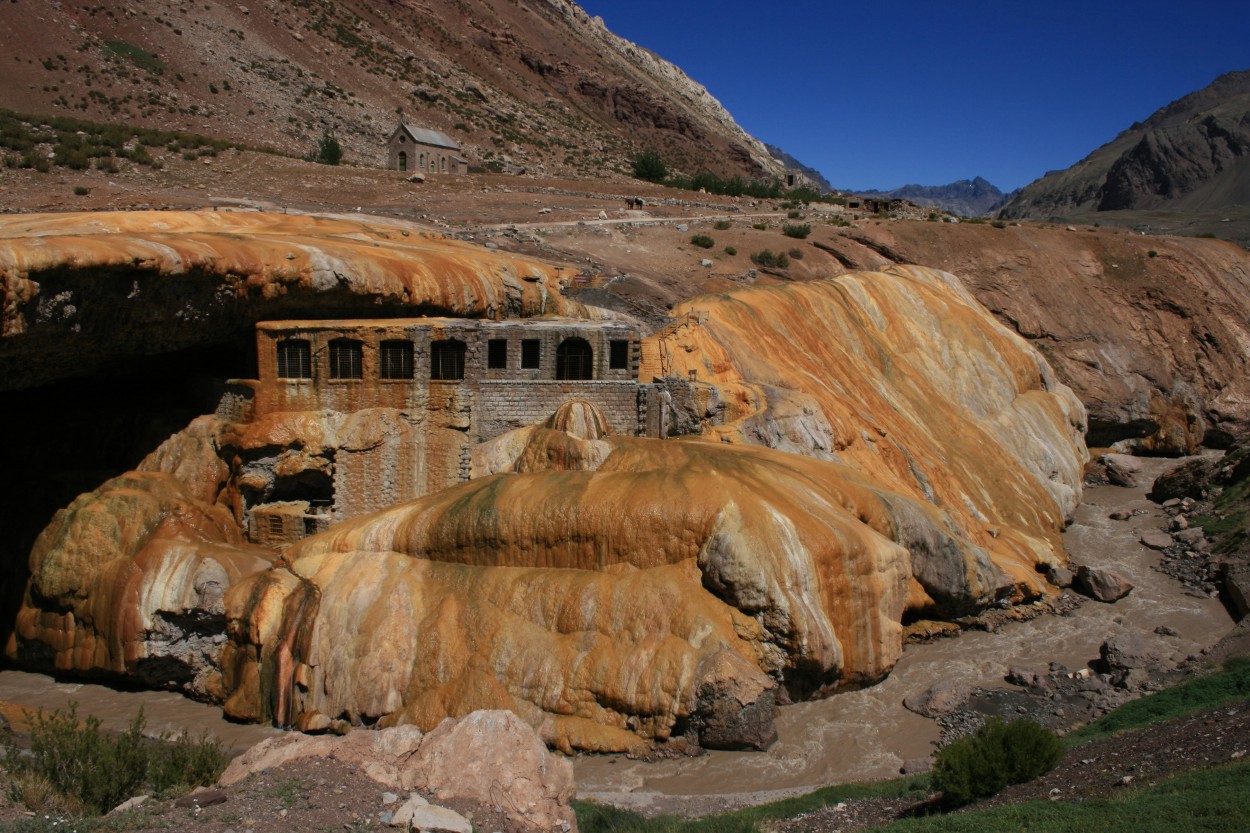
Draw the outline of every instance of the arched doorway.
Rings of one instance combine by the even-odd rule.
[[[593,351],[589,343],[584,339],[577,337],[571,337],[563,341],[557,348],[556,361],[556,378],[560,380],[588,380],[593,378]]]
[[[398,170],[402,172],[407,170],[407,156],[406,152],[402,151],[398,153]]]

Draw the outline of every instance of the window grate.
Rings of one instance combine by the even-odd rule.
[[[384,341],[380,343],[379,360],[379,374],[381,379],[414,379],[414,356],[413,343],[406,341]]]
[[[437,341],[431,343],[431,380],[459,380],[464,378],[464,365],[466,346],[464,342],[454,339]]]
[[[329,342],[329,375],[331,379],[363,379],[363,344],[359,341],[348,339],[336,339]]]
[[[298,339],[290,339],[277,342],[277,353],[278,377],[290,379],[311,378],[311,345],[309,341]]]

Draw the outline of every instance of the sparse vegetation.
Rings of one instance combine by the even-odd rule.
[[[756,230],[766,230],[768,227],[766,223],[755,223],[752,227]]]
[[[787,212],[787,217],[790,219],[798,219],[802,217],[802,212],[798,210],[791,210]]]
[[[797,239],[805,239],[811,234],[811,226],[808,224],[787,224],[782,227],[782,232],[785,236]]]
[[[730,246],[726,246],[724,250],[725,254],[731,256],[737,255],[738,251],[736,247]]]
[[[127,60],[136,67],[154,75],[163,74],[165,67],[163,61],[157,56],[139,47],[121,40],[109,40],[104,45],[104,50],[107,55]]]
[[[956,740],[937,752],[932,778],[932,787],[942,793],[942,802],[948,806],[961,806],[998,793],[1006,786],[1026,782],[1051,770],[1057,765],[1063,754],[1063,744],[1057,736],[1037,723],[1027,720],[1006,723],[992,717],[974,735]]]
[[[179,131],[164,131],[126,125],[102,123],[69,117],[48,117],[24,115],[0,108],[0,148],[14,151],[19,155],[13,167],[48,171],[53,165],[74,170],[86,170],[94,159],[96,169],[111,173],[119,171],[118,160],[128,160],[135,164],[159,167],[159,161],[147,149],[164,147],[171,152],[186,150],[194,157],[197,152],[216,153],[231,147],[244,149],[244,145]],[[40,145],[53,147],[50,159]]]
[[[797,248],[793,248],[788,251],[788,256],[793,260],[802,260],[804,256],[803,250]]]
[[[714,247],[715,243],[714,239],[707,235],[693,235],[690,241],[695,246],[706,249],[710,249]]]
[[[66,712],[38,713],[31,716],[30,756],[23,756],[10,740],[5,757],[5,766],[14,777],[16,799],[30,804],[50,804],[72,809],[78,806],[90,812],[104,813],[146,788],[160,795],[214,782],[224,768],[227,759],[218,742],[204,735],[195,740],[184,735],[155,742],[144,737],[145,718],[141,709],[125,732],[113,737],[101,731],[99,720],[92,715],[80,722],[74,702]]]
[[[786,253],[775,253],[770,250],[766,249],[759,252],[753,253],[751,257],[752,262],[761,267],[765,267],[788,268],[790,260]]]
[[[77,186],[73,189],[73,193],[78,196],[85,196],[90,194],[91,188],[84,186]]]
[[[731,222],[727,220],[719,220],[714,223],[714,229],[722,231],[731,229]]]

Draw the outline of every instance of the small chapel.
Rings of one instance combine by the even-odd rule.
[[[468,172],[468,162],[461,157],[461,148],[455,140],[441,131],[415,127],[401,121],[388,139],[387,167],[402,172],[417,172],[425,174],[463,174]]]

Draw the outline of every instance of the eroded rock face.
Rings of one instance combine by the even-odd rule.
[[[400,310],[492,319],[547,314],[595,315],[559,294],[560,270],[540,262],[480,248],[378,218],[363,221],[265,212],[158,212],[76,213],[0,216],[0,287],[3,291],[0,332],[0,389],[16,389],[81,374],[112,359],[177,351],[191,346],[228,343],[235,334],[247,338],[254,323],[266,319],[314,317],[329,309],[337,318],[353,314],[376,316]]]
[[[177,687],[201,699],[221,699],[219,656],[224,638],[226,590],[242,577],[270,567],[274,553],[245,543],[231,513],[210,501],[216,493],[215,457],[204,454],[203,436],[218,426],[211,417],[197,422],[145,461],[145,469],[112,479],[59,512],[31,552],[31,577],[8,649],[9,655],[27,665],[64,671],[124,675],[153,687]]]

